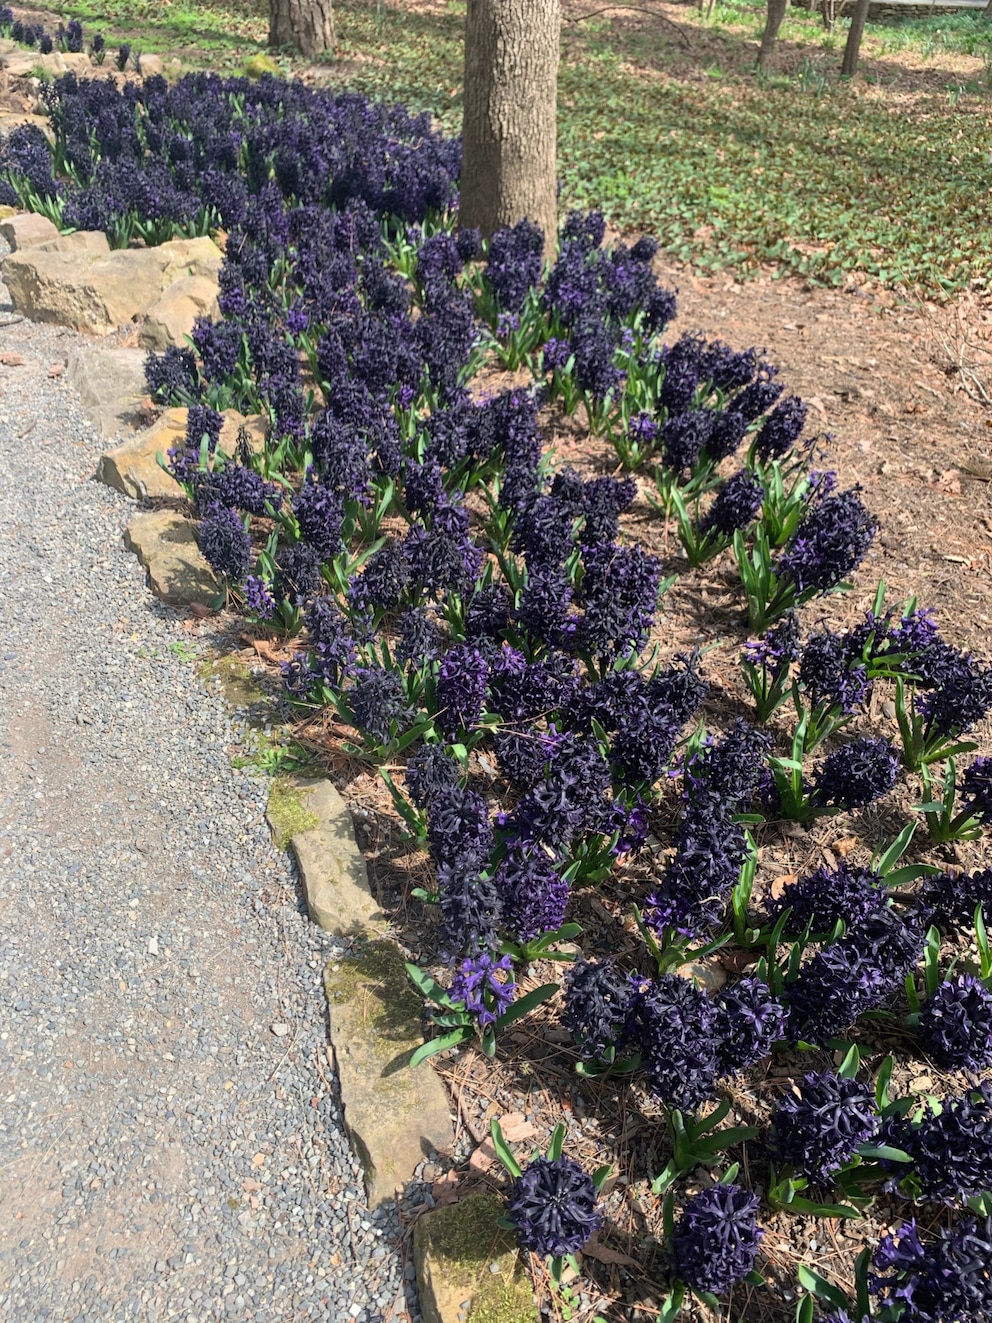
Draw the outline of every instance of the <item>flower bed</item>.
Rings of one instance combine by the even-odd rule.
[[[877,591],[870,609],[841,628],[818,617],[870,554],[879,520],[823,463],[828,439],[804,436],[808,411],[759,352],[669,332],[677,300],[654,280],[652,240],[606,246],[600,216],[569,215],[552,268],[542,272],[543,238],[526,221],[489,242],[452,228],[459,150],[420,117],[292,84],[197,77],[119,89],[65,77],[48,94],[55,146],[32,130],[14,130],[0,155],[8,189],[68,223],[106,229],[118,240],[223,228],[222,322],[198,322],[188,347],[148,357],[148,384],[161,403],[189,406],[186,442],[168,457],[197,520],[200,549],[226,584],[224,603],[286,646],[286,698],[357,764],[380,770],[410,865],[401,908],[421,907],[410,976],[426,997],[429,1031],[419,1059],[446,1053],[478,1083],[516,1089],[528,1073],[553,1086],[536,1122],[550,1137],[548,1153],[524,1168],[496,1128],[495,1148],[514,1178],[507,1210],[523,1247],[550,1260],[555,1308],[589,1312],[595,1292],[669,1318],[732,1292],[731,1317],[783,1317],[833,1309],[833,1318],[981,1319],[992,1294],[985,1252],[992,1206],[992,961],[985,926],[992,913],[991,870],[949,868],[951,846],[974,864],[992,811],[992,763],[968,736],[992,708],[992,672],[942,636],[932,612]],[[719,556],[730,567],[741,607],[738,677],[710,676],[705,654],[666,649],[665,591]],[[872,1240],[839,1288],[801,1260],[801,1232],[864,1216]],[[840,819],[842,856],[801,876],[776,880],[771,848],[780,835]],[[593,1231],[637,1247],[623,1282],[591,1251],[589,1301],[565,1269]],[[269,418],[265,451],[220,448],[221,408]],[[944,1074],[941,1089],[909,1092],[910,1062],[923,1057]],[[561,462],[546,441],[554,431],[580,438],[581,471]],[[555,1126],[579,1091],[597,1126]],[[670,525],[683,553],[663,564],[653,540]],[[560,1051],[533,1054],[534,1037],[554,1031]]]

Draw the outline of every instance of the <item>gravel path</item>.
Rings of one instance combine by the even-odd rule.
[[[155,603],[120,535],[135,507],[91,478],[102,447],[64,383],[47,375],[74,341],[72,332],[12,320],[0,286],[0,353],[22,354],[24,366],[0,367],[0,1183],[0,1315],[6,1320],[266,1320],[385,1320],[406,1318],[396,1219],[368,1214],[357,1165],[342,1130],[327,1054],[321,966],[336,947],[306,921],[285,855],[273,850],[264,821],[267,779],[230,765],[239,724],[198,679],[192,653],[204,656],[204,641],[183,630],[183,617]]]

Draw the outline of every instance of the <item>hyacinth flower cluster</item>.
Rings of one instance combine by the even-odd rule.
[[[963,1216],[951,1226],[942,1226],[930,1242],[925,1243],[914,1218],[902,1224],[896,1232],[884,1235],[872,1256],[869,1284],[873,1310],[881,1318],[906,1318],[918,1323],[946,1323],[950,1320],[982,1320],[992,1317],[992,1275],[988,1269],[992,1258],[992,1217]]]
[[[623,974],[611,962],[580,961],[566,975],[562,1023],[572,1034],[589,1074],[608,1072],[642,1070],[650,1093],[670,1110],[690,1114],[714,1095],[716,1079],[744,1071],[767,1056],[785,1032],[786,1012],[763,979],[746,975],[711,997],[689,978],[665,972],[652,979]]]
[[[698,1192],[686,1201],[670,1233],[670,1259],[675,1288],[668,1300],[669,1318],[678,1312],[686,1287],[710,1305],[718,1305],[715,1299],[752,1274],[764,1231],[757,1223],[759,1201],[757,1197],[731,1180],[725,1179]]]
[[[650,926],[665,944],[677,934],[687,937],[701,935],[722,921],[748,855],[747,840],[738,816],[749,808],[759,786],[771,741],[765,734],[739,719],[717,740],[702,743],[687,754],[683,779],[683,813],[675,840],[676,856],[666,868],[657,890],[649,896],[645,916]]]
[[[591,1175],[576,1161],[563,1153],[565,1126],[559,1122],[552,1134],[546,1156],[535,1152],[525,1168],[521,1167],[505,1138],[498,1120],[491,1122],[491,1137],[497,1156],[511,1180],[505,1201],[506,1212],[501,1224],[514,1231],[520,1247],[547,1260],[553,1282],[560,1290],[565,1266],[577,1269],[575,1256],[605,1221],[598,1198],[612,1168],[604,1165]]]
[[[992,1190],[992,1085],[986,1080],[940,1099],[928,1099],[914,1111],[905,1109],[885,1121],[879,1133],[880,1142],[909,1154],[912,1166],[882,1163],[890,1169],[889,1185],[907,1196],[952,1206]]]
[[[775,557],[764,526],[758,523],[750,548],[739,530],[734,536],[734,551],[747,600],[749,627],[757,633],[787,612],[822,595],[848,590],[848,577],[859,567],[871,548],[880,525],[861,500],[856,488],[836,493],[832,482],[822,481],[809,487],[805,512],[792,536]]]
[[[0,36],[10,38],[20,45],[37,50],[42,55],[50,54],[57,49],[64,52],[79,53],[84,50],[84,33],[82,23],[77,19],[71,19],[67,25],[59,24],[54,34],[50,33],[43,24],[30,22],[15,18],[13,11],[9,6],[0,6]],[[95,34],[91,42],[91,51],[98,61],[105,50],[105,39],[99,34]]]

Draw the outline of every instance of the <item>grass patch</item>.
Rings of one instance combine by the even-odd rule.
[[[873,24],[865,38],[862,64],[868,80],[842,84],[836,76],[847,25],[841,20],[825,33],[817,16],[791,7],[783,26],[778,75],[759,80],[752,66],[765,11],[759,4],[722,0],[711,17],[682,7],[671,11],[690,40],[688,48],[672,26],[629,14],[564,24],[560,76],[559,164],[563,207],[599,207],[621,228],[654,232],[672,254],[701,268],[729,268],[743,275],[769,263],[818,283],[840,284],[854,274],[932,295],[953,292],[992,275],[992,250],[987,241],[990,117],[983,79],[992,58],[992,24],[973,13]],[[464,0],[413,11],[349,1],[335,6],[339,48],[321,66],[330,83],[431,111],[444,130],[460,130]],[[78,0],[63,7],[98,28],[110,26],[145,49],[176,49],[192,42],[198,55],[224,70],[238,69],[264,46],[267,10],[262,0],[182,0],[166,8],[151,0]],[[913,69],[889,59],[893,52],[913,54]]]

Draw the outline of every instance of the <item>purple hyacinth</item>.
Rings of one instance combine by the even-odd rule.
[[[735,407],[730,407],[713,416],[713,422],[704,450],[705,458],[716,463],[729,457],[736,452],[746,436],[748,421]]]
[[[597,962],[579,959],[566,974],[562,1024],[572,1033],[584,1060],[606,1060],[611,1050],[616,1051],[622,1043],[632,989],[631,981],[609,960]]]
[[[715,1031],[718,1041],[717,1055],[720,1074],[729,1074],[744,1070],[762,1060],[769,1054],[774,1043],[784,1037],[787,1013],[765,981],[755,976],[746,975],[733,983],[719,990],[714,998],[716,1013]]]
[[[663,974],[652,980],[635,980],[629,1006],[625,1036],[640,1049],[642,1064],[651,1093],[667,1106],[690,1112],[713,1096],[714,1082],[719,1072],[716,1008],[708,996],[690,980],[674,974]]]
[[[478,858],[467,853],[439,863],[437,870],[438,889],[442,923],[441,930],[441,945],[444,953],[470,955],[495,947],[500,919],[500,898],[493,879],[480,868]]]
[[[779,402],[766,418],[759,431],[755,443],[755,454],[764,462],[783,458],[792,448],[801,435],[808,415],[808,407],[799,397],[789,396]]]
[[[799,621],[795,612],[789,612],[758,640],[745,643],[745,659],[757,668],[765,668],[772,681],[777,681],[783,673],[799,656]]]
[[[528,848],[519,844],[510,847],[496,874],[496,884],[501,896],[503,925],[517,942],[527,942],[547,932],[554,932],[563,925],[569,894],[569,885],[543,850],[539,848]]]
[[[493,832],[485,799],[478,792],[458,787],[453,787],[444,793],[434,796],[429,800],[428,836],[433,856],[438,863],[470,859],[480,866],[488,861],[493,844]]]
[[[612,542],[584,548],[581,596],[584,614],[578,626],[577,637],[580,650],[596,656],[623,656],[638,652],[646,641],[656,613],[662,566],[660,559],[646,553],[638,546],[622,547]]]
[[[964,771],[960,793],[960,810],[967,813],[985,825],[992,825],[992,757],[979,757]]]
[[[491,237],[485,273],[486,278],[497,298],[502,312],[519,313],[530,290],[538,285],[541,276],[544,245],[544,235],[540,228],[525,219],[510,228],[499,229]]]
[[[305,611],[305,620],[314,645],[312,660],[314,672],[330,685],[339,689],[345,676],[350,673],[355,659],[355,646],[347,618],[332,598],[324,596],[311,602]]]
[[[827,497],[812,507],[802,519],[793,538],[779,558],[778,572],[794,581],[797,591],[804,593],[810,590],[821,593],[831,591],[859,566],[873,543],[879,523],[861,501],[856,489]]]
[[[405,771],[407,791],[415,807],[422,810],[431,807],[436,799],[442,799],[460,787],[461,772],[457,763],[447,752],[446,747],[440,744],[423,744],[408,760]]]
[[[970,730],[987,715],[992,705],[992,668],[982,665],[969,655],[945,646],[943,660],[929,678],[935,686],[918,701],[919,710],[927,722],[928,729],[948,737],[952,737]],[[914,665],[919,667],[919,657]]]
[[[752,1271],[764,1230],[757,1225],[758,1198],[738,1185],[719,1183],[702,1190],[686,1202],[672,1237],[672,1271],[675,1278],[697,1291],[721,1295]]]
[[[761,482],[751,470],[742,469],[728,479],[700,523],[699,530],[700,534],[714,533],[725,539],[731,539],[736,531],[748,528],[760,510],[764,497],[764,489]]]
[[[660,395],[660,402],[667,410],[669,416],[681,414],[690,408],[700,381],[701,353],[701,341],[695,336],[686,333],[675,344],[664,351],[663,360],[665,370]]]
[[[245,601],[245,607],[247,611],[262,620],[270,618],[274,613],[276,606],[276,602],[269,585],[264,579],[254,575],[248,575],[244,581]]]
[[[779,1166],[788,1166],[818,1186],[830,1185],[834,1176],[853,1160],[859,1146],[869,1143],[878,1132],[879,1120],[872,1090],[868,1085],[826,1071],[806,1074],[798,1085],[781,1097],[772,1115],[770,1145],[774,1159]]]
[[[585,482],[580,495],[581,507],[584,514],[583,541],[589,543],[611,542],[618,536],[619,517],[633,502],[637,494],[636,484],[632,478],[618,479],[610,477],[598,477]]]
[[[599,830],[605,809],[605,796],[611,785],[610,767],[594,742],[582,741],[570,734],[561,738],[552,750],[545,776],[519,802],[517,814],[528,835],[554,849],[566,849],[574,835]]]
[[[332,560],[342,549],[342,526],[344,514],[342,501],[338,493],[330,491],[320,483],[317,475],[312,468],[308,468],[303,483],[293,501],[293,512],[298,522],[301,540],[313,547],[322,562]]]
[[[518,985],[512,979],[513,966],[510,956],[505,955],[496,960],[486,951],[463,961],[449,988],[449,995],[452,1000],[464,1002],[466,1010],[475,1017],[480,1029],[493,1024],[511,1006]]]
[[[391,736],[394,726],[403,723],[410,715],[401,681],[395,672],[377,667],[356,668],[354,675],[354,682],[347,696],[355,728],[378,742],[386,742]]]
[[[447,734],[452,735],[473,729],[482,714],[487,692],[488,663],[482,653],[470,644],[457,644],[450,649],[441,662],[437,680],[438,722]]]
[[[936,924],[941,927],[971,927],[976,909],[981,905],[984,922],[992,930],[992,867],[967,873],[941,873],[924,878],[918,896],[918,905],[922,921],[927,924]]]
[[[288,599],[298,606],[322,592],[323,583],[320,572],[321,563],[319,553],[310,545],[301,542],[282,548],[276,558],[276,569],[275,590],[278,597]]]
[[[920,1013],[918,1032],[921,1044],[930,1057],[943,1069],[982,1071],[992,1065],[992,994],[981,980],[967,973],[939,985],[925,1003]]]
[[[846,637],[823,627],[811,634],[802,649],[799,678],[809,705],[834,708],[846,715],[853,713],[866,699],[869,688],[866,668],[852,652]]]
[[[924,1198],[950,1205],[992,1189],[992,1085],[986,1080],[977,1086],[968,1086],[962,1093],[942,1098],[938,1112],[928,1102],[918,1117],[893,1117],[886,1122],[879,1137],[881,1142],[902,1149],[914,1160],[911,1170]],[[892,1176],[896,1179],[906,1174],[905,1164],[899,1164]]]
[[[395,649],[395,660],[402,665],[408,665],[415,670],[423,668],[440,657],[444,647],[444,637],[435,615],[426,608],[417,607],[406,610],[400,618],[400,636]]]
[[[827,756],[817,769],[815,777],[815,798],[820,803],[836,805],[849,809],[867,806],[889,793],[895,786],[899,771],[899,760],[888,741],[882,738],[862,737],[851,741]]]
[[[967,1215],[950,1227],[941,1227],[935,1242],[925,1246],[920,1237],[914,1219],[900,1227],[897,1234],[883,1236],[874,1256],[870,1288],[886,1317],[895,1315],[890,1311],[899,1310],[899,1317],[915,1323],[983,1323],[992,1317],[992,1276],[987,1268],[992,1258],[992,1218],[978,1219]]]
[[[742,718],[736,718],[726,732],[712,743],[703,745],[687,763],[684,773],[683,796],[692,814],[713,818],[744,810],[750,805],[758,786],[772,743],[770,735]]]
[[[410,579],[410,567],[403,545],[393,540],[389,540],[370,556],[361,574],[353,576],[348,591],[349,602],[353,610],[366,611],[373,609],[394,609],[400,604]]]
[[[703,410],[689,410],[670,416],[663,426],[659,437],[664,465],[678,475],[683,475],[694,468],[707,446],[713,431],[714,416],[711,412]]]
[[[207,512],[197,527],[197,540],[200,551],[213,569],[231,583],[241,583],[247,575],[252,563],[252,546],[250,536],[241,517],[233,510],[226,507],[216,506]]]
[[[915,967],[923,947],[923,935],[919,928],[905,922],[889,907],[869,915],[842,939],[825,946],[800,968],[798,977],[786,986],[785,998],[790,1011],[790,1038],[822,1044],[848,1028],[864,1012],[877,1009],[903,985],[906,976]]]
[[[592,1179],[577,1162],[563,1155],[555,1159],[536,1157],[515,1181],[507,1198],[507,1215],[514,1225],[521,1248],[544,1256],[562,1256],[578,1252],[594,1232],[602,1225],[603,1215],[598,1206],[598,1193]]]
[[[888,894],[884,879],[873,870],[841,863],[834,869],[823,867],[786,887],[781,897],[769,906],[769,917],[773,925],[785,908],[791,910],[783,935],[800,936],[808,930],[813,934],[830,934],[838,920],[842,920],[847,931],[851,931],[888,904]]]

